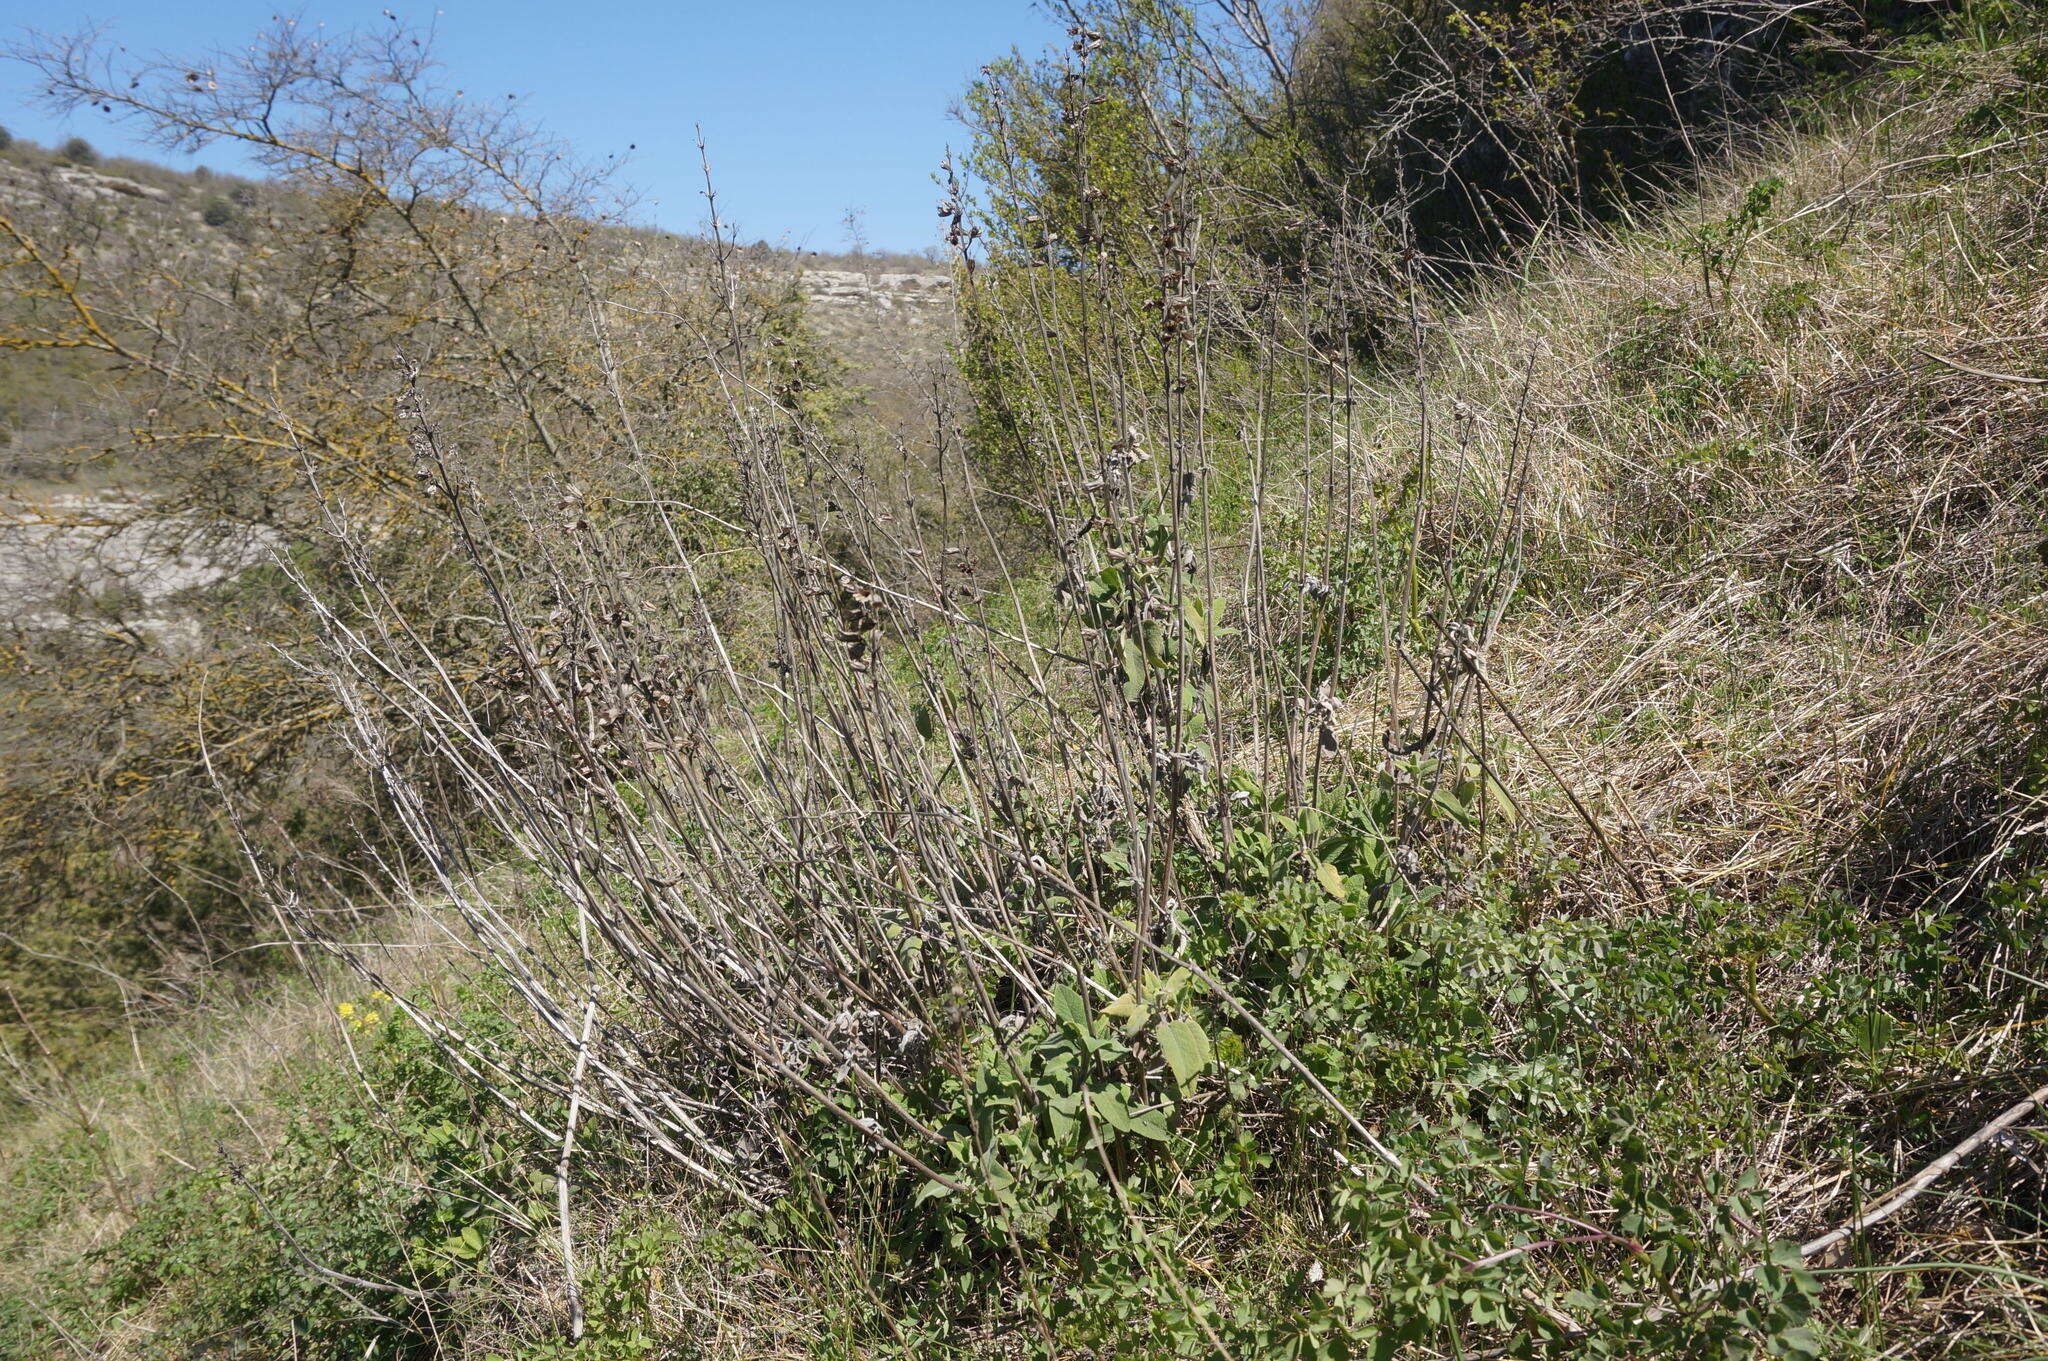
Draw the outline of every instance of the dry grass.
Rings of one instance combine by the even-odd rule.
[[[1597,879],[1606,842],[1628,863],[1604,890],[1613,912],[1632,911],[1627,878],[1761,904],[1780,894],[1844,893],[1878,911],[1951,913],[1965,941],[1990,889],[2041,869],[2048,675],[2048,380],[2047,176],[2039,114],[2022,134],[1964,136],[1969,111],[2012,88],[2009,52],[1909,107],[1888,106],[1729,166],[1704,198],[1539,257],[1524,277],[1438,320],[1427,372],[1444,456],[1439,497],[1519,498],[1530,523],[1521,596],[1485,650],[1486,672],[1527,735],[1491,724],[1503,777]],[[2041,1177],[2037,1156],[2022,1149],[1887,1232],[1878,1275],[1839,1281],[1841,1307],[1867,1310],[1942,1355],[1972,1330],[2044,1342],[2038,1240],[2015,1236],[1994,1202]],[[1850,1215],[1849,1179],[1792,1112],[1760,1175],[1771,1190],[1773,1233],[1801,1236]],[[2037,1016],[2023,995],[2010,1016],[1963,1042],[1989,1077],[1934,1085],[1922,1099],[1964,1133],[2039,1080],[2002,1074],[1998,1058]],[[1707,283],[1691,242],[1770,177],[1782,184],[1728,277]],[[1369,457],[1387,467],[1418,440],[1413,389],[1389,390]],[[1764,998],[1794,998],[1811,978],[1797,966],[1755,981]],[[1888,1097],[1843,1085],[1813,1109],[1873,1110]],[[1353,742],[1375,738],[1383,719],[1354,707],[1344,725]],[[1981,950],[1984,995],[2010,990],[1995,950]],[[1739,1031],[1755,1017],[1701,1017],[1702,1034]],[[1513,473],[1515,448],[1537,450],[1525,484]],[[1559,785],[1573,792],[1601,825],[1597,839]]]
[[[17,1053],[9,1093],[17,1111],[0,1143],[0,1185],[52,1190],[64,1203],[0,1254],[0,1289],[27,1286],[47,1267],[79,1261],[84,1253],[113,1242],[134,1222],[134,1209],[183,1170],[214,1163],[230,1148],[245,1156],[265,1156],[295,1112],[279,1105],[274,1088],[288,1073],[355,1063],[350,1029],[336,1010],[344,1002],[360,1002],[364,986],[355,971],[314,961],[315,967],[285,974],[252,996],[222,983],[174,1020],[132,1029],[126,1055],[83,1078]],[[394,986],[450,987],[463,974],[461,961],[431,909],[396,914],[357,942]]]
[[[1457,447],[1444,483],[1506,497],[1512,440],[1539,451],[1522,495],[1531,525],[1524,600],[1493,641],[1489,672],[1566,780],[1655,870],[1681,883],[1749,895],[1795,877],[1872,889],[1881,880],[1939,872],[1952,899],[1982,888],[2021,832],[2040,830],[2041,803],[2014,790],[2015,713],[2040,691],[2048,654],[2041,545],[2048,397],[2037,346],[2048,329],[2048,282],[2039,266],[2047,202],[2034,139],[1966,156],[1956,126],[2002,80],[1996,72],[1902,112],[1891,107],[1730,167],[1703,201],[1543,256],[1513,285],[1443,321],[1429,381]],[[1770,176],[1783,184],[1728,280],[1706,285],[1688,237]],[[1549,777],[1529,753],[1508,752],[1509,767],[1540,786]],[[1414,438],[1412,419],[1391,413],[1381,439],[1397,447]]]

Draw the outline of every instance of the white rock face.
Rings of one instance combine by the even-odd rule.
[[[124,178],[76,168],[61,168],[53,172],[56,179],[74,191],[87,196],[105,199],[124,197],[144,199],[157,202],[169,202],[171,197],[168,192]]]
[[[274,540],[259,530],[211,532],[192,518],[154,514],[146,502],[105,495],[69,493],[31,503],[0,500],[0,624],[32,630],[74,629],[137,632],[176,650],[198,643],[197,625],[177,599],[182,593],[214,585],[269,557]],[[116,591],[125,597],[116,617],[99,616],[87,602]]]
[[[161,203],[171,202],[171,195],[164,190],[125,178],[73,166],[55,166],[40,174],[19,167],[0,166],[0,187],[66,198],[111,202],[122,198],[138,199]]]
[[[867,273],[854,271],[808,270],[801,275],[803,288],[813,303],[826,308],[867,308],[885,312],[904,307],[936,307],[950,303],[955,283],[950,275],[941,273]]]
[[[849,361],[858,380],[879,390],[903,383],[905,374],[939,361],[955,323],[955,279],[946,272],[873,272],[833,269],[807,269],[798,280],[807,301],[808,317],[817,334]]]

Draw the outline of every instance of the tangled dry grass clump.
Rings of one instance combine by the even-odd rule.
[[[2015,838],[2039,832],[2037,700],[2044,677],[2042,521],[2048,390],[2036,359],[2048,303],[2039,263],[2043,234],[2038,112],[1996,135],[1968,136],[1973,119],[2026,86],[2009,74],[1864,111],[1784,154],[1744,158],[1698,206],[1644,217],[1531,266],[1529,284],[1448,321],[1430,381],[1470,424],[1475,475],[1498,477],[1502,431],[1524,420],[1548,452],[1530,487],[1532,570],[1556,583],[1499,636],[1498,679],[1577,788],[1601,799],[1614,826],[1639,842],[1645,863],[1676,882],[1755,894],[1791,878],[1879,894],[1892,879],[1911,897],[1937,878],[1957,903],[2008,871]],[[1722,229],[1763,189],[1769,209],[1747,228],[1727,281],[1702,278],[1701,237]]]

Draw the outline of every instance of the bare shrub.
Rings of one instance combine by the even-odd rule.
[[[69,364],[100,391],[110,422],[44,462],[128,484],[125,496],[29,500],[21,518],[69,532],[153,537],[161,556],[246,561],[276,551],[312,582],[336,580],[328,520],[349,521],[378,572],[384,599],[438,638],[460,675],[481,676],[474,582],[450,571],[451,529],[408,450],[396,412],[402,359],[470,455],[447,475],[488,490],[498,543],[516,541],[534,513],[523,492],[534,478],[684,494],[713,510],[731,500],[726,466],[704,456],[704,414],[723,398],[703,364],[676,358],[668,337],[712,306],[703,253],[687,242],[626,232],[602,179],[530,129],[506,103],[469,100],[434,83],[431,46],[400,26],[342,36],[286,21],[220,64],[137,63],[95,38],[37,40],[22,51],[58,108],[106,108],[170,149],[233,143],[275,181],[260,199],[240,186],[204,209],[234,231],[196,234],[174,205],[67,189],[13,196],[0,218],[7,346]],[[308,642],[307,622],[282,574],[258,569],[186,601],[175,648],[133,617],[52,637],[29,627],[5,659],[8,686],[27,697],[9,716],[11,760],[0,793],[7,892],[60,937],[84,919],[121,954],[121,971],[147,971],[158,954],[225,955],[268,913],[236,870],[242,836],[302,840],[307,891],[340,910],[365,874],[347,765],[331,760],[334,703],[281,658]],[[784,286],[726,275],[721,316],[764,357],[748,377],[797,402],[811,384],[804,341]]]
[[[320,603],[330,684],[450,912],[541,1037],[544,1061],[415,1000],[408,1012],[570,1168],[583,1115],[621,1122],[713,1190],[820,1247],[899,1333],[927,1307],[974,1341],[1170,1338],[1192,1353],[1285,1355],[1312,1346],[1504,1353],[1584,1340],[1632,1351],[1815,1351],[1813,1260],[1876,1222],[1830,1208],[1829,1188],[1856,1174],[1923,1189],[1956,1132],[1841,1072],[1884,1073],[1919,971],[1973,997],[1926,1032],[1954,1061],[2005,1032],[2029,909],[2008,870],[2032,854],[2026,800],[1971,767],[2000,708],[2039,673],[2028,625],[1990,638],[1960,601],[1934,651],[1869,649],[1855,689],[1830,669],[1822,639],[1849,604],[1806,559],[1846,509],[1890,530],[1921,523],[1974,553],[1968,527],[1921,499],[1984,493],[2018,524],[2036,491],[1999,441],[1971,473],[1947,450],[1900,470],[1896,492],[1826,472],[1858,428],[1968,408],[2024,444],[2031,410],[1924,369],[1889,402],[1773,401],[1769,375],[1714,349],[1732,335],[1756,350],[1785,317],[1751,279],[1798,208],[1744,191],[1628,250],[1593,237],[1599,287],[1531,290],[1461,321],[1434,297],[1393,212],[1316,237],[1326,275],[1204,233],[1249,191],[1196,134],[1214,72],[1175,58],[1176,20],[1118,5],[1048,67],[986,99],[988,212],[950,186],[976,417],[963,452],[942,406],[930,445],[941,506],[899,503],[829,431],[745,378],[750,347],[708,326],[697,344],[730,396],[722,438],[744,494],[719,525],[762,586],[751,645],[722,618],[702,506],[654,496],[657,532],[629,538],[576,487],[512,554],[424,391],[411,436],[486,599],[504,662],[487,693],[459,684],[432,639],[380,604],[374,568]],[[1909,917],[1829,862],[1871,842],[1847,821],[1886,802],[1909,765],[1923,805],[1975,822],[1966,927],[1924,896]],[[1732,798],[1629,724],[1669,703],[1704,713],[1716,651],[1737,659],[1760,746],[1727,739]],[[1686,291],[1678,321],[1640,345],[1651,391],[1586,395],[1631,382],[1600,288],[1642,300],[1647,287]],[[1770,457],[1711,472],[1712,500],[1684,454],[1753,435]],[[404,740],[428,746],[455,802],[391,758]],[[1976,560],[2008,601],[2026,587],[2006,544]],[[1393,315],[1401,342],[1361,359],[1354,327]],[[1935,654],[1984,673],[1982,688],[1937,693]],[[1784,629],[1750,628],[1731,607],[1768,596]],[[529,878],[524,899],[483,876],[501,858]],[[2003,1326],[2023,1330],[2031,1306],[2008,1293]],[[1238,1196],[1211,1215],[1192,1185]]]

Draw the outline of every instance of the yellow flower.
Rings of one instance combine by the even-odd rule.
[[[353,1004],[349,1002],[343,1002],[338,1006],[337,1011],[338,1015],[344,1018],[352,1017],[356,1010]]]

